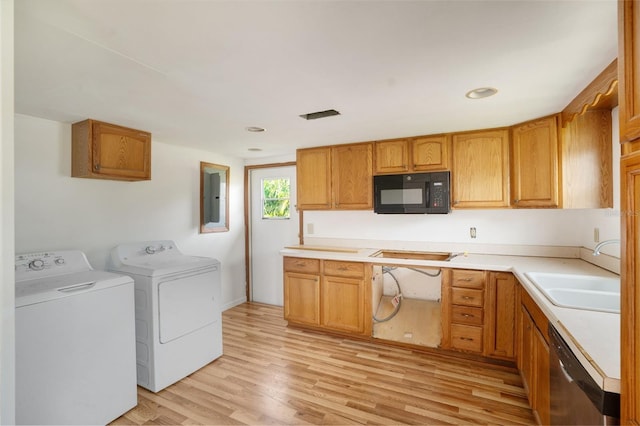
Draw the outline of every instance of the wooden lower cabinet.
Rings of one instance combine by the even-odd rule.
[[[320,325],[320,261],[316,259],[308,259],[288,257],[284,259],[284,316],[287,320],[303,324],[312,325]]]
[[[539,423],[545,425],[550,423],[550,356],[547,331],[548,323],[544,315],[530,298],[524,289],[520,289],[522,302],[518,314],[519,334],[518,367],[521,372],[525,388],[528,393],[530,404]]]
[[[371,304],[366,302],[370,300],[370,287],[367,282],[371,277],[371,265],[360,262],[354,262],[284,257],[284,317],[289,323],[323,328],[328,330],[360,335],[371,335]]]
[[[516,315],[517,287],[515,278],[511,273],[474,270],[454,270],[443,270],[442,307],[443,339],[440,347],[474,353],[488,357],[514,361],[516,354]]]
[[[516,353],[516,344],[515,337],[516,333],[517,303],[516,305],[518,285],[515,278],[512,273],[496,272],[491,272],[489,275],[485,306],[484,310],[486,315],[485,339],[485,356],[514,360]]]

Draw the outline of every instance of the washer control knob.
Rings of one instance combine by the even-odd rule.
[[[155,248],[151,246],[147,246],[145,249],[146,253],[149,254],[155,254],[156,250]]]
[[[65,263],[65,262],[64,258],[56,258],[55,261],[54,261],[56,265],[64,265]]]
[[[42,259],[36,259],[32,261],[28,265],[31,270],[36,270],[36,271],[44,269],[45,263]]]

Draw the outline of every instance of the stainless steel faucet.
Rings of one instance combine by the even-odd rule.
[[[596,245],[593,251],[593,255],[596,256],[600,255],[600,249],[604,246],[609,244],[616,243],[620,244],[620,240],[618,239],[609,239],[611,240],[606,240],[601,242]]]

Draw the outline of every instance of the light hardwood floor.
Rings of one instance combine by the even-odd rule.
[[[515,369],[423,353],[369,342],[357,341],[286,327],[281,308],[257,304],[243,304],[223,312],[223,356],[179,382],[155,394],[138,387],[138,406],[116,420],[112,424],[203,424],[207,425],[264,424],[321,424],[330,425],[365,424],[535,424],[519,375]]]

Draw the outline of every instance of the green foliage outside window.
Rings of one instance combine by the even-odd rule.
[[[263,179],[262,183],[263,193],[262,199],[263,203],[262,214],[263,219],[288,219],[290,216],[290,180],[287,178],[278,178],[274,179]]]

